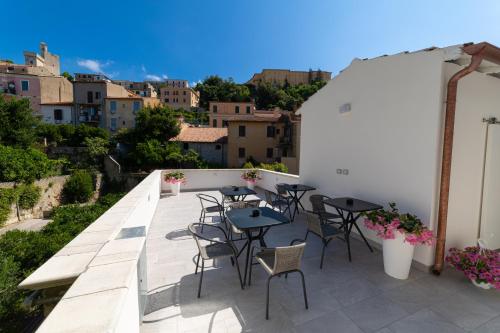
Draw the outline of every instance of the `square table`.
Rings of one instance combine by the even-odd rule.
[[[316,190],[316,188],[307,185],[299,184],[282,184],[283,188],[284,189],[288,192],[291,197],[295,207],[294,208],[292,217],[292,221],[294,220],[296,212],[297,213],[299,213],[299,205],[304,211],[304,208],[300,201],[305,194],[306,192]]]
[[[247,271],[250,259],[250,250],[252,241],[259,240],[261,246],[266,248],[264,237],[270,228],[274,226],[290,223],[290,220],[283,214],[276,211],[269,207],[260,207],[258,208],[254,208],[232,209],[226,213],[226,217],[230,223],[239,229],[245,232],[247,238],[247,242],[241,250],[240,254],[243,252],[246,246],[246,254],[245,269],[243,283],[246,284]],[[259,210],[259,215],[254,217],[252,215],[255,210]],[[258,230],[256,235],[252,234],[252,231],[255,231]]]
[[[227,187],[224,187],[219,189],[220,193],[225,197],[231,198],[229,199],[234,202],[238,201],[243,200],[245,199],[247,195],[253,195],[258,194],[253,190],[243,186],[231,186]]]
[[[348,250],[349,261],[351,261],[351,254],[349,237],[354,225],[371,252],[373,252],[372,248],[361,231],[356,222],[363,213],[384,208],[380,205],[357,199],[345,197],[340,198],[332,198],[324,200],[324,204],[335,208],[342,219],[342,227],[344,230],[344,235]]]

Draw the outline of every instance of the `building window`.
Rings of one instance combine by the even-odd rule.
[[[239,107],[240,106],[235,106],[235,113],[237,113],[238,114],[240,110]]]
[[[239,128],[239,136],[241,137],[245,137],[246,135],[246,126],[242,125],[240,125]]]
[[[111,122],[110,127],[111,131],[115,131],[117,126],[117,118],[111,118]]]
[[[25,80],[22,80],[21,83],[21,90],[24,91],[28,91],[29,89],[29,81]]]
[[[168,96],[169,95],[169,91],[165,91],[165,95]]]
[[[273,148],[267,148],[266,153],[266,157],[269,158],[273,158]]]
[[[184,150],[188,150],[189,148],[189,144],[187,143],[183,143],[183,148]]]
[[[249,114],[251,113],[251,107],[250,106],[246,106],[246,113]]]
[[[213,119],[213,126],[214,128],[217,127],[217,119]]]
[[[117,108],[117,106],[116,101],[110,101],[110,111],[111,113],[115,113]]]
[[[213,105],[212,111],[214,112],[212,113],[217,113],[218,112],[217,107],[217,105]]]
[[[183,91],[183,95],[186,95],[186,91]]]
[[[245,158],[246,154],[245,148],[239,148],[238,151],[238,157],[241,158]]]
[[[267,137],[273,138],[274,136],[275,138],[275,130],[276,130],[274,126],[267,126]]]
[[[184,97],[183,102],[186,103],[186,99]]]
[[[222,120],[222,127],[228,127],[228,121],[226,120]]]
[[[95,92],[95,99],[98,100],[101,98],[101,93],[99,92]]]
[[[278,127],[276,130],[276,134],[279,135],[280,134],[280,130]]]
[[[92,91],[88,91],[87,94],[87,103],[93,103],[93,93]]]
[[[133,111],[135,114],[138,110],[139,112],[140,106],[140,101],[134,101],[133,104]]]
[[[169,103],[169,98],[165,98],[165,103]]]
[[[62,121],[63,119],[63,113],[62,109],[54,109],[54,120],[57,121]]]
[[[221,150],[221,146],[222,145],[218,144],[215,146],[215,150]]]

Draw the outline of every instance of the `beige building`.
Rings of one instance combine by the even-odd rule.
[[[286,84],[293,85],[304,84],[308,84],[315,80],[320,80],[327,81],[331,80],[331,72],[328,72],[319,70],[313,71],[314,70],[304,71],[293,71],[285,69],[265,69],[260,73],[254,74],[252,78],[246,83],[250,84],[257,85],[261,83],[269,83],[282,86]]]
[[[289,173],[298,173],[299,144],[300,140],[300,119],[295,119],[293,113],[276,110],[272,111],[256,111],[251,115],[234,116],[227,119],[228,125],[228,166],[235,168],[241,167],[247,160],[254,160],[260,163],[264,163],[283,162],[289,169]]]
[[[59,66],[59,57],[48,52],[46,44],[42,43],[40,44],[41,55],[31,52],[25,52],[25,64],[13,64],[9,62],[0,61],[0,92],[18,98],[25,98],[29,99],[31,107],[37,116],[42,116],[41,105],[53,103],[71,103],[73,100],[73,92],[72,83],[65,78],[59,75],[60,71]]]
[[[165,80],[160,86],[160,95],[159,97],[164,104],[175,109],[182,108],[186,110],[190,110],[191,108],[199,106],[199,93],[190,88],[187,80]]]
[[[42,42],[40,44],[40,54],[30,51],[24,51],[25,65],[33,67],[44,68],[48,71],[55,76],[60,76],[60,65],[59,56],[51,53],[48,51],[48,47],[46,43]]]
[[[111,132],[115,132],[123,128],[135,128],[135,120],[137,112],[144,107],[151,106],[156,106],[160,104],[158,98],[142,97],[130,94],[132,95],[125,97],[106,97],[104,106],[105,116],[104,118],[106,123],[105,128]]]
[[[238,116],[251,115],[255,114],[255,106],[253,102],[209,102],[209,126],[214,127],[228,127],[228,120]]]
[[[155,88],[151,83],[147,82],[134,82],[126,80],[113,80],[113,83],[117,84],[123,87],[137,95],[143,97],[148,97],[157,98],[157,92]]]

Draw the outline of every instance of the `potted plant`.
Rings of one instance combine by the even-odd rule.
[[[461,272],[476,286],[485,289],[495,288],[500,290],[500,254],[496,251],[477,246],[467,247],[463,250],[455,248],[451,248],[446,258],[446,262]]]
[[[180,185],[186,183],[186,181],[184,173],[180,171],[172,171],[165,174],[165,180],[169,185],[170,183],[170,188],[173,195],[178,195],[180,191]]]
[[[254,189],[255,185],[256,182],[262,178],[259,175],[259,171],[256,169],[252,169],[247,171],[246,171],[243,173],[241,178],[245,180],[246,182],[247,187],[251,189]]]
[[[377,236],[383,239],[383,259],[385,272],[390,276],[400,279],[408,279],[415,248],[416,245],[431,245],[434,238],[432,232],[425,227],[420,220],[415,215],[407,214],[400,214],[395,203],[389,203],[390,210],[379,210],[371,212],[365,214],[365,219],[364,223],[367,228],[376,232]]]

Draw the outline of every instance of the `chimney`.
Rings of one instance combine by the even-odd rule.
[[[43,58],[45,58],[46,53],[48,52],[48,48],[46,43],[44,42],[40,42],[40,53]]]

